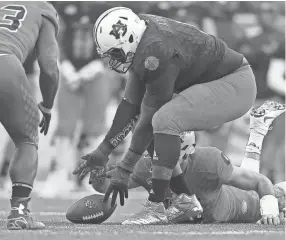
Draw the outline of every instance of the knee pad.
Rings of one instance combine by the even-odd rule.
[[[179,127],[177,123],[176,118],[172,113],[172,111],[165,111],[161,109],[154,114],[154,115],[152,119],[153,132],[156,133],[167,134],[179,136],[182,131]]]

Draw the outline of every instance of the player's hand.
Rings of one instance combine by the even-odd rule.
[[[104,169],[105,166],[109,159],[107,155],[99,148],[96,149],[96,150],[82,157],[83,161],[84,160],[81,164],[80,162],[79,166],[74,170],[73,174],[77,175],[78,173],[80,181],[81,180],[84,179],[85,176],[89,173],[95,170],[95,171],[99,171],[103,169]]]
[[[260,224],[269,225],[279,225],[280,223],[279,214],[278,216],[266,215],[268,216],[264,216],[256,223]]]
[[[51,117],[51,109],[45,108],[43,104],[43,102],[42,102],[38,104],[38,108],[39,108],[43,116],[41,121],[39,125],[40,129],[41,127],[40,133],[44,133],[42,134],[46,135],[49,129]]]
[[[116,167],[113,171],[109,186],[105,195],[103,201],[106,202],[111,194],[112,192],[112,197],[111,204],[112,208],[114,206],[116,202],[117,196],[119,193],[120,201],[120,205],[123,206],[124,204],[124,198],[128,198],[128,187],[129,177],[131,173],[128,171],[120,167]]]
[[[94,184],[92,183],[97,182],[106,178],[111,178],[113,175],[115,171],[116,166],[114,165],[109,165],[111,166],[107,166],[99,170],[93,170],[90,174],[89,184]]]
[[[279,214],[278,201],[276,197],[272,195],[264,195],[260,200],[260,206],[261,214],[262,218],[256,223],[260,224],[271,225],[276,225],[280,224]]]

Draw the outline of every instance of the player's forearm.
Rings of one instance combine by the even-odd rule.
[[[58,89],[59,81],[59,69],[56,67],[54,71],[50,73],[44,72],[46,71],[41,71],[40,74],[39,82],[41,93],[42,94],[44,107],[50,109],[53,107],[56,94]]]
[[[257,188],[256,190],[260,198],[267,195],[273,195],[274,197],[274,187],[270,180],[265,176],[261,174],[258,175],[260,175],[259,179],[260,178],[257,184]]]
[[[143,104],[141,110],[141,115],[140,119],[137,124],[132,136],[131,144],[129,149],[125,155],[123,159],[119,164],[119,166],[131,172],[132,172],[134,167],[144,152],[148,147],[153,138],[152,118],[158,109],[148,107]]]
[[[135,125],[139,117],[140,111],[140,106],[133,104],[129,103],[126,99],[123,99],[119,105],[116,112],[112,125],[103,142],[98,146],[106,153],[104,154],[109,155],[112,151],[114,149],[120,144],[133,128]]]

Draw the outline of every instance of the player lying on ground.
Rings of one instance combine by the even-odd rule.
[[[0,79],[0,121],[8,132],[16,147],[16,151],[9,170],[12,186],[11,211],[8,217],[7,227],[9,230],[30,229],[40,229],[46,226],[42,223],[35,220],[30,214],[27,208],[37,171],[38,161],[37,148],[38,150],[38,136],[39,116],[38,107],[43,115],[40,125],[41,133],[47,134],[51,118],[51,109],[53,105],[58,86],[59,78],[59,72],[57,64],[58,57],[58,53],[56,37],[58,31],[59,25],[57,13],[51,4],[46,2],[18,2],[0,1]],[[23,65],[28,56],[33,54],[36,54],[40,69],[40,76],[39,80],[43,101],[38,106],[32,92],[31,87],[24,70]]]
[[[130,148],[116,169],[106,193],[106,200],[112,192],[114,205],[119,192],[121,205],[125,204],[123,198],[128,196],[128,179],[138,161],[149,145],[153,138],[158,159],[153,162],[152,173],[152,190],[149,196],[149,205],[144,209],[149,209],[149,213],[145,215],[146,219],[145,224],[164,223],[168,221],[163,202],[165,198],[174,169],[179,159],[180,151],[180,133],[187,131],[197,131],[210,129],[243,116],[253,105],[256,95],[256,85],[254,76],[250,66],[243,55],[231,49],[219,38],[206,34],[193,26],[162,17],[144,14],[138,16],[129,9],[120,7],[111,9],[101,14],[94,27],[94,37],[99,52],[102,56],[110,59],[109,64],[113,70],[123,73],[129,71],[130,77],[125,89],[125,95],[117,110],[112,126],[105,139],[93,153],[83,158],[87,160],[73,172],[82,178],[97,167],[105,166],[109,155],[116,146],[124,139],[140,116],[133,133]],[[179,178],[182,193],[191,194],[183,178]],[[151,217],[156,215],[161,217]]]
[[[284,190],[276,186],[274,187],[270,180],[266,176],[249,170],[234,166],[229,159],[219,149],[211,147],[199,147],[191,154],[187,154],[183,149],[181,152],[180,166],[183,172],[184,177],[191,192],[195,193],[203,207],[202,218],[203,222],[226,222],[235,223],[242,222],[246,223],[257,222],[264,224],[272,224],[276,225],[280,223],[279,214],[280,211],[280,217],[284,219],[284,215],[283,208],[285,208],[285,194]],[[149,193],[151,189],[152,167],[151,157],[147,154],[139,160],[135,167],[134,171],[130,176],[128,188],[130,189],[143,186]],[[189,206],[187,201],[183,199],[184,195],[180,195],[179,198],[175,195],[176,190],[175,186],[171,186],[174,197],[173,198],[174,203],[167,209],[167,214],[169,223],[176,222],[181,222],[190,220],[186,214],[181,210]],[[123,224],[142,224],[143,219],[137,217],[133,220],[132,218],[123,222]],[[106,173],[106,177],[113,177],[114,169]]]

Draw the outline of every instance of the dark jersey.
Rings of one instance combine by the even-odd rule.
[[[217,71],[219,67],[224,61],[226,57],[228,47],[223,41],[216,37],[203,32],[194,26],[166,18],[152,15],[140,14],[140,18],[146,21],[147,28],[137,48],[132,69],[136,76],[147,83],[154,81],[158,78],[165,72],[169,65],[175,65],[179,73],[174,86],[174,92],[179,92],[193,85],[208,82],[220,78],[225,74]],[[235,52],[235,60],[232,68],[236,70],[242,64],[242,55]]]
[[[48,19],[54,24],[57,34],[59,27],[59,23],[57,13],[53,6],[46,2],[25,2],[8,1],[4,2],[0,2],[0,53],[6,53],[15,54],[23,64],[28,56],[33,54],[35,47],[39,34],[43,17]]]

